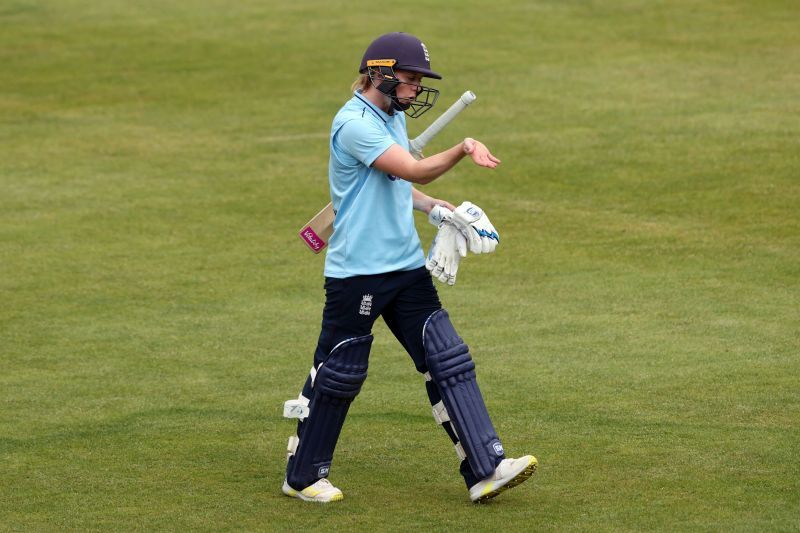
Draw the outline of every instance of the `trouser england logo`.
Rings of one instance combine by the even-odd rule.
[[[360,305],[359,314],[367,316],[371,314],[372,303],[373,295],[369,294],[364,294],[361,301]]]

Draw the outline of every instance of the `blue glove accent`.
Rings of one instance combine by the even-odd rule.
[[[492,239],[498,242],[499,244],[499,235],[495,232],[488,232],[484,229],[479,230],[473,226],[473,228],[480,237],[486,237],[490,239]]]

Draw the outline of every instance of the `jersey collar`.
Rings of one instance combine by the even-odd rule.
[[[372,103],[366,98],[362,96],[360,88],[354,92],[354,97],[366,104],[368,109],[385,123],[386,123],[394,117],[388,114],[381,109],[376,106]]]

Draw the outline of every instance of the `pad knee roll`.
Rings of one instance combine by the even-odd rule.
[[[321,395],[335,398],[350,399],[355,398],[360,391],[361,387],[367,376],[368,357],[373,339],[372,334],[367,336],[352,338],[341,342],[332,349],[326,361],[319,366],[313,387],[316,395]]]

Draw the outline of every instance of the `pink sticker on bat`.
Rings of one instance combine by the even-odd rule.
[[[299,233],[300,236],[306,243],[315,253],[319,253],[326,245],[325,241],[317,235],[311,227],[308,226]]]

